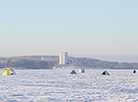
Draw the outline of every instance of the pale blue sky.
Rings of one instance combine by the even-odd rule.
[[[69,52],[69,55],[138,55],[138,5],[138,0],[1,0],[0,3],[0,56],[7,56],[30,55],[57,55],[63,51]]]

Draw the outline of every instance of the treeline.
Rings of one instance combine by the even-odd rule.
[[[17,57],[0,57],[0,68],[8,68],[6,67],[21,68],[42,69],[51,69],[55,66],[58,65],[59,61],[59,57],[57,56],[19,56]],[[81,58],[69,57],[68,65],[73,66],[87,68],[85,67],[98,68],[100,67],[101,68],[138,68],[138,63],[121,63],[115,62],[103,61],[95,59],[87,58]]]
[[[5,68],[9,67],[18,68],[28,68],[29,70],[29,68],[33,69],[31,68],[36,69],[48,69],[53,68],[54,64],[55,66],[56,61],[44,60],[43,60],[38,57],[38,58],[35,56],[29,56],[31,57],[28,56],[24,57],[26,56],[22,57],[16,57],[4,58],[0,58],[0,68]]]
[[[102,68],[114,68],[120,63],[115,62],[103,61],[95,59],[85,58],[74,58],[73,57],[69,58],[69,59],[72,65],[73,63],[74,66],[85,67],[97,68],[101,67]]]

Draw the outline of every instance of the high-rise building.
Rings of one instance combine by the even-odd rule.
[[[68,64],[68,53],[66,52],[61,52],[59,56],[59,64],[63,65]]]

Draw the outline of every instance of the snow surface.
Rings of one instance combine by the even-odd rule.
[[[105,70],[86,70],[85,73],[79,73],[79,69],[75,69],[77,73],[77,75],[72,75],[69,73],[73,70],[71,69],[57,69],[53,70],[15,70],[16,74],[17,75],[7,76],[0,76],[0,102],[138,102],[138,73],[132,73],[133,70],[113,70],[109,69],[107,70],[110,74],[110,76],[102,75],[100,74]],[[1,74],[4,70],[0,70]]]

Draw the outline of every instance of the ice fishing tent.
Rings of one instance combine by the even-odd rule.
[[[106,71],[105,71],[101,74],[104,75],[111,75]]]
[[[80,74],[81,73],[84,73],[85,72],[84,68],[83,68],[79,69]]]
[[[76,70],[71,70],[73,71],[69,74],[78,74],[74,71]]]
[[[11,73],[7,70],[6,70],[2,73],[2,77],[4,75],[11,75]]]
[[[14,70],[15,69],[10,68],[9,71],[11,74],[11,75],[16,74]]]
[[[133,73],[136,73],[136,70],[134,70]]]

